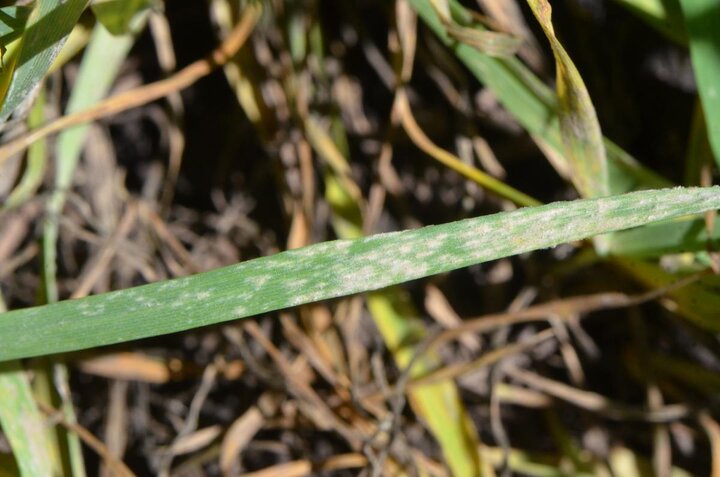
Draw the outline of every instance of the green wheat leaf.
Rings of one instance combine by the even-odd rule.
[[[412,230],[377,235],[361,239],[332,241],[253,260],[196,275],[80,299],[0,314],[0,360],[71,351],[186,330],[303,304],[377,289],[495,259],[658,221],[720,208],[720,186],[708,188],[684,188],[643,191],[605,198],[556,203]]]
[[[44,430],[45,420],[43,416],[37,408],[33,395],[28,374],[24,372],[19,361],[11,361],[0,364],[0,397],[0,423],[11,446],[22,477],[44,477],[52,475],[52,466],[50,460],[47,456],[48,444]]]
[[[10,68],[4,69],[0,75],[0,84],[7,85],[10,75],[13,79],[9,84],[9,89],[0,108],[0,122],[4,121],[26,100],[45,75],[62,47],[86,5],[88,0],[49,0],[38,2],[30,16],[21,39],[22,45],[17,59],[13,61],[14,69]]]
[[[693,69],[706,122],[709,142],[715,157],[716,162],[720,167],[720,3],[716,0],[680,0],[689,36],[689,45]]]

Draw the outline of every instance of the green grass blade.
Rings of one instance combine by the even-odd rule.
[[[407,391],[407,398],[415,414],[422,419],[440,446],[448,466],[454,476],[479,475],[481,466],[477,449],[479,442],[477,431],[461,400],[459,391],[454,381],[447,380],[415,387]],[[367,305],[388,349],[400,369],[408,369],[419,344],[428,336],[419,314],[404,289],[392,287],[367,295]],[[414,364],[409,374],[413,377],[418,377],[442,366],[442,359],[435,353],[424,353]]]
[[[716,332],[720,331],[720,285],[720,276],[712,275],[700,279],[682,287],[669,290],[666,295],[674,302],[672,310],[689,321],[702,328]],[[684,277],[678,274],[669,273],[657,264],[629,257],[615,257],[613,262],[649,289],[668,287]]]
[[[570,472],[566,470],[565,462],[555,455],[534,453],[512,448],[508,450],[509,454],[508,467],[515,473],[512,475],[521,475],[529,477],[558,477],[562,476],[583,477],[593,477],[610,475],[605,462],[597,462],[592,472]],[[624,447],[616,446],[610,452],[610,463],[615,475],[625,477],[646,477],[652,475],[652,467],[650,463],[640,458],[630,450]],[[505,450],[500,448],[484,448],[482,454],[496,466],[501,464]],[[678,467],[672,467],[667,474],[672,477],[689,477],[691,474]],[[642,468],[644,472],[637,470]]]
[[[87,108],[105,97],[113,83],[122,64],[135,40],[135,35],[131,34],[116,36],[109,32],[99,23],[94,30],[82,61],[66,110],[67,115]],[[59,135],[57,141],[58,159],[57,157],[56,189],[67,189],[70,185],[78,160],[86,138],[89,125],[82,125],[67,130]]]
[[[645,477],[654,475],[654,472],[652,463],[641,457],[633,450],[626,447],[618,446],[611,449],[608,461],[612,471],[612,475],[627,477]],[[671,477],[690,477],[692,474],[678,467],[673,466],[669,469],[667,474]]]
[[[650,25],[674,41],[680,44],[686,45],[688,41],[687,35],[680,5],[678,0],[617,0],[615,1],[636,14]]]
[[[74,112],[85,108],[104,98],[115,79],[121,65],[134,42],[134,35],[112,36],[101,24],[97,24],[93,32],[83,58],[67,107],[65,112]],[[68,193],[71,188],[74,175],[87,134],[88,126],[82,125],[65,131],[58,137],[55,174],[55,187],[47,203],[46,217],[42,247],[44,272],[45,295],[48,302],[55,302],[58,298],[55,276],[57,239],[59,234],[59,219]],[[59,429],[56,444],[60,453],[66,456],[66,473],[76,476],[86,475],[79,439],[75,435]],[[63,399],[59,402],[66,417],[71,423],[75,421],[74,411],[69,401]],[[51,365],[47,363],[38,373],[49,379]],[[66,376],[67,371],[63,364],[56,364],[55,376],[61,373]],[[48,402],[60,396],[54,396],[53,388],[48,388],[45,398]],[[65,386],[70,386],[64,378]]]
[[[708,133],[701,104],[698,99],[694,107],[689,133],[687,150],[685,158],[685,169],[683,185],[688,186],[696,186],[701,185],[702,179],[703,169],[713,163],[714,159],[707,134]]]
[[[565,156],[570,167],[573,182],[582,197],[602,197],[609,194],[607,160],[602,134],[595,110],[584,82],[572,60],[556,36],[551,19],[551,7],[547,0],[527,0],[536,18],[550,43],[556,63],[556,72],[559,124]]]
[[[14,72],[9,71],[2,74],[14,74],[0,111],[0,122],[4,121],[26,100],[37,85],[44,77],[85,7],[88,0],[43,0],[36,3],[34,9],[29,18],[21,40],[22,44],[15,66]]]
[[[133,34],[114,36],[109,32],[99,23],[94,30],[85,53],[65,113],[73,113],[84,109],[94,104],[106,95],[115,79],[122,63],[134,42],[135,38]],[[46,297],[49,302],[57,301],[57,292],[54,280],[59,217],[64,206],[67,194],[71,188],[74,175],[87,135],[89,125],[82,125],[67,130],[60,134],[57,140],[57,150],[55,178],[55,187],[47,206],[43,245],[43,261],[45,269]]]
[[[658,221],[720,208],[720,186],[708,188],[682,188],[636,192],[607,198],[561,202],[418,229],[379,235],[353,240],[331,241],[258,259],[192,276],[94,296],[0,314],[0,360],[71,351],[181,331],[303,304],[377,289],[495,259]]]
[[[156,2],[153,0],[106,0],[96,1],[92,3],[91,7],[97,19],[108,31],[114,35],[123,35],[136,32],[144,23],[144,19],[138,18],[143,12],[147,10]]]
[[[667,254],[703,251],[707,249],[709,238],[706,225],[703,219],[682,218],[668,222],[650,225],[640,228],[614,233],[610,240],[610,255],[635,257],[636,258],[657,258]],[[720,221],[715,220],[712,238],[720,237]]]
[[[27,6],[10,6],[0,8],[0,45],[6,45],[18,38],[22,33],[31,10],[31,8]]]
[[[46,431],[46,423],[33,398],[31,385],[28,375],[23,369],[21,363],[16,360],[0,363],[0,425],[11,446],[19,474],[23,477],[47,477],[53,475],[53,465],[47,457],[49,446]],[[0,311],[5,311],[5,303],[0,293]],[[0,476],[3,475],[1,464],[0,466]],[[18,475],[16,472],[9,475]]]
[[[707,126],[709,140],[717,163],[720,167],[720,3],[716,0],[680,0],[689,36],[690,53],[694,72]]]
[[[50,461],[47,457],[48,447],[44,430],[46,423],[34,401],[28,376],[18,361],[11,361],[0,364],[0,423],[5,435],[9,441],[22,477],[48,477],[53,475],[52,467]]]
[[[12,192],[5,203],[0,208],[0,213],[6,210],[20,205],[31,199],[35,194],[41,185],[43,180],[47,165],[47,141],[44,139],[35,142],[28,148],[27,159],[27,164],[21,180]],[[31,110],[28,117],[28,127],[32,128],[40,126],[45,120],[45,91],[41,90],[36,101]]]
[[[62,48],[51,65],[48,71],[48,76],[56,71],[57,71],[78,54],[85,49],[89,41],[94,25],[86,25],[81,22],[77,23],[69,35]]]

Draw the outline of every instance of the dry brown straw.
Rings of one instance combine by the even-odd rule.
[[[189,86],[229,61],[244,44],[256,24],[261,12],[259,6],[250,6],[245,11],[240,21],[218,48],[205,58],[197,60],[168,78],[127,91],[108,98],[85,110],[60,117],[38,128],[28,132],[0,147],[0,166],[12,156],[21,152],[36,141],[67,128],[89,122],[143,105]]]

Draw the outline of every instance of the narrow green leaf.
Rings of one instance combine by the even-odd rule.
[[[15,360],[0,363],[0,425],[11,446],[19,472],[22,477],[48,477],[53,475],[53,465],[47,457],[49,450],[49,443],[47,439],[45,419],[39,410],[33,397],[29,376],[22,367],[21,363]],[[0,294],[0,311],[5,312],[5,302]]]
[[[612,475],[627,477],[646,477],[654,475],[653,465],[629,448],[617,446],[610,451],[608,462],[612,471]],[[667,475],[671,477],[690,477],[692,474],[678,467],[674,466],[668,470]]]
[[[26,100],[37,85],[44,77],[86,5],[88,0],[43,0],[35,3],[35,7],[29,18],[24,32],[21,39],[22,43],[20,52],[16,62],[14,72],[3,72],[3,74],[13,74],[9,89],[0,110],[0,122],[4,121]]]
[[[415,414],[422,419],[441,447],[445,460],[453,475],[460,476],[478,475],[481,467],[477,448],[479,444],[478,433],[464,406],[458,389],[454,381],[447,380],[415,387],[407,391],[407,398]],[[388,349],[392,354],[397,366],[405,370],[410,364],[419,344],[428,336],[419,314],[404,290],[394,287],[368,294],[367,301],[368,307]],[[410,377],[419,377],[443,365],[441,359],[436,353],[425,353],[414,364],[410,372]]]
[[[678,0],[615,0],[617,2],[636,14],[650,25],[676,42],[685,45],[688,40],[680,6]]]
[[[508,449],[488,447],[482,448],[482,454],[484,458],[492,463],[496,468],[502,465],[507,454],[507,462],[508,468],[514,473],[511,475],[520,475],[530,477],[558,477],[562,476],[583,477],[595,477],[603,474],[595,472],[591,473],[572,472],[572,473],[566,471],[562,458],[552,454],[541,454],[512,448]]]
[[[688,32],[691,58],[694,72],[708,130],[708,137],[717,163],[720,167],[720,2],[716,0],[680,0]]]
[[[565,156],[571,169],[572,180],[582,197],[601,197],[609,194],[607,160],[602,135],[595,110],[586,87],[576,67],[555,34],[551,18],[551,6],[547,0],[527,0],[534,14],[550,43],[556,63],[556,73],[557,93],[559,104],[559,120]]]
[[[635,257],[636,258],[657,258],[667,254],[671,254],[702,251],[707,250],[709,237],[704,219],[695,219],[686,217],[668,222],[649,225],[644,227],[615,233],[610,239],[609,250],[610,255]],[[716,220],[712,236],[715,243],[719,245],[718,240],[720,236],[720,221]]]
[[[688,320],[705,329],[717,332],[720,331],[720,286],[720,276],[715,275],[704,277],[680,288],[668,290],[667,296],[674,302],[671,309]],[[657,264],[629,257],[614,257],[613,262],[642,284],[650,289],[660,288],[669,286],[681,279],[682,275],[667,272]]]
[[[596,460],[593,472],[568,471],[566,463],[562,459],[555,455],[534,453],[516,449],[488,448],[483,449],[483,456],[492,462],[495,466],[499,466],[502,462],[505,452],[509,452],[508,467],[513,471],[513,475],[521,475],[529,477],[558,477],[562,476],[583,477],[592,477],[613,475],[625,477],[647,477],[653,475],[651,463],[639,457],[626,447],[616,446],[609,451],[609,462]],[[672,466],[668,472],[668,477],[690,477],[691,474],[678,467]],[[610,473],[606,465],[610,464],[614,473]]]
[[[688,144],[685,159],[685,171],[683,185],[688,186],[696,186],[701,185],[703,170],[714,162],[713,152],[712,152],[707,134],[708,134],[701,103],[697,100],[693,112],[688,140]]]
[[[101,25],[96,25],[91,36],[89,43],[83,57],[73,89],[66,108],[66,114],[74,113],[86,109],[105,97],[116,78],[121,65],[135,41],[135,35],[131,34],[119,36],[113,36]],[[57,138],[58,162],[57,187],[63,189],[68,187],[74,171],[88,131],[89,125],[80,125],[62,132]]]
[[[24,29],[26,22],[32,8],[25,6],[9,6],[0,8],[0,47],[4,48],[8,44],[13,41],[21,35]]]
[[[118,36],[111,35],[99,22],[95,27],[84,55],[65,111],[71,113],[84,109],[102,99],[113,84],[122,63],[136,38],[133,34]],[[86,138],[89,126],[83,125],[64,131],[58,138],[56,148],[55,186],[47,204],[42,243],[44,290],[47,301],[52,303],[58,300],[55,272],[56,268],[56,250],[59,231],[59,218],[62,212]],[[60,429],[56,439],[56,447],[59,453],[64,453],[67,458],[63,463],[66,467],[65,473],[75,476],[86,475],[79,439],[76,435]],[[54,378],[68,387],[67,371],[64,364],[57,363],[55,367]],[[67,420],[71,422],[75,421],[74,409],[67,399],[62,399],[60,406]],[[47,364],[37,374],[49,379],[51,366]],[[54,399],[54,389],[48,387],[46,397],[48,401]]]
[[[6,436],[9,441],[22,477],[48,477],[53,475],[50,461],[46,456],[48,449],[48,444],[45,438],[45,420],[36,405],[32,395],[30,383],[27,375],[18,361],[11,361],[0,364],[0,423]]]
[[[196,275],[90,297],[0,314],[0,360],[71,351],[190,329],[326,299],[373,290],[507,256],[671,218],[720,208],[720,187],[644,191],[606,198],[561,202],[413,230],[384,234],[353,240],[331,241],[258,259]]]
[[[96,24],[83,58],[65,113],[73,113],[87,108],[105,97],[113,83],[122,64],[135,40],[134,34],[112,36],[102,24]],[[55,269],[59,219],[68,193],[71,188],[74,175],[87,135],[89,125],[80,125],[62,132],[57,139],[57,151],[54,190],[47,203],[46,220],[44,229],[43,252],[44,275],[46,286],[46,296],[49,302],[57,301],[57,292],[55,284]]]
[[[85,49],[89,41],[94,25],[86,25],[79,21],[75,26],[67,38],[63,46],[51,65],[47,74],[49,75],[60,69],[79,53]]]
[[[91,7],[97,19],[108,31],[114,35],[124,35],[138,32],[138,16],[157,2],[154,0],[100,0],[92,3]]]
[[[307,18],[307,6],[303,1],[286,1],[286,7],[287,11],[286,18],[286,25],[288,40],[288,45],[294,64],[298,65],[306,58],[307,52],[307,47],[308,35],[306,22]]]
[[[47,158],[47,142],[44,138],[32,144],[28,149],[27,158],[27,165],[20,182],[12,192],[3,206],[0,206],[0,213],[6,210],[17,206],[31,199],[35,194],[41,184],[46,170]],[[45,92],[41,91],[28,116],[28,127],[32,128],[40,126],[45,120]]]

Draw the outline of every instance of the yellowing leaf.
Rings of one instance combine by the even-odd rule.
[[[595,110],[586,87],[576,67],[555,34],[551,20],[551,6],[547,0],[527,0],[534,14],[550,43],[556,62],[556,76],[560,126],[564,151],[572,171],[572,180],[582,197],[601,197],[609,194],[607,158],[601,131]]]

